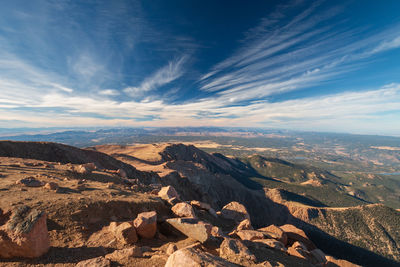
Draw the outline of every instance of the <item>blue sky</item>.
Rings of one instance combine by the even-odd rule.
[[[182,0],[160,1],[71,1],[41,0],[25,1],[2,1],[0,12],[0,127],[44,127],[119,126],[247,126],[303,130],[400,135],[400,1],[235,1]]]

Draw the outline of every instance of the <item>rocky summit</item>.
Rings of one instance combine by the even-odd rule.
[[[220,155],[209,154],[195,147],[181,144],[158,144],[134,146],[105,145],[83,149],[52,143],[0,142],[0,266],[162,266],[171,267],[206,266],[396,266],[400,258],[398,228],[391,227],[400,219],[398,211],[386,211],[384,207],[377,205],[369,205],[351,208],[314,208],[285,201],[264,188],[257,187],[249,178],[256,175],[255,170],[237,160]],[[383,248],[374,246],[369,240],[373,238],[391,241]],[[379,221],[379,211],[385,211],[395,223],[384,220]],[[378,230],[373,233],[369,231],[364,231],[365,227]],[[368,223],[368,226],[358,228],[358,223]],[[363,221],[350,221],[363,216]]]

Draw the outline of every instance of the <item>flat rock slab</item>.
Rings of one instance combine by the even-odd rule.
[[[168,224],[183,234],[189,237],[199,241],[203,243],[207,241],[210,238],[211,234],[212,225],[209,224],[198,220],[199,219],[191,218],[174,218],[170,219],[167,219],[166,222]]]

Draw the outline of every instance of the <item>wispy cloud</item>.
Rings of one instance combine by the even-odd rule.
[[[112,89],[107,89],[105,90],[100,90],[99,93],[100,95],[111,96],[116,96],[120,94],[119,91]]]
[[[263,19],[259,26],[249,31],[254,39],[246,38],[246,42],[234,53],[229,57],[211,68],[209,72],[200,77],[200,89],[206,92],[214,93],[232,103],[239,103],[243,101],[262,100],[271,95],[292,91],[324,83],[333,78],[359,69],[366,64],[365,60],[380,52],[399,47],[400,43],[398,32],[400,25],[395,25],[378,33],[362,38],[356,39],[355,36],[361,35],[363,29],[336,30],[347,27],[337,27],[344,22],[332,19],[342,11],[341,7],[335,7],[325,10],[317,10],[320,2],[315,3],[288,21],[284,13],[289,7],[284,8],[278,17],[275,12],[269,17]]]
[[[188,56],[184,55],[179,58],[179,59],[171,61],[165,66],[158,70],[154,73],[148,77],[137,87],[128,87],[124,89],[124,92],[134,97],[140,96],[147,92],[157,89],[162,86],[167,84],[179,78],[184,74],[183,65],[187,60]]]

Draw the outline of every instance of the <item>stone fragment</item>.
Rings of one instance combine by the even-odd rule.
[[[236,258],[244,258],[248,260],[254,261],[257,259],[256,258],[250,251],[240,240],[229,238],[225,238],[223,242],[222,242],[220,246],[219,253],[220,257],[221,257],[228,260],[232,260],[232,259],[236,260]]]
[[[174,218],[170,219],[167,219],[166,222],[168,224],[183,234],[194,239],[199,241],[203,243],[204,242],[208,240],[211,234],[212,225],[205,223],[194,218]]]
[[[165,200],[167,200],[171,199],[175,197],[175,198],[179,199],[179,196],[177,192],[173,186],[165,186],[167,187],[162,187],[160,191],[158,192],[158,196]]]
[[[265,235],[261,232],[256,230],[240,230],[242,231],[237,231],[236,234],[243,240],[251,240],[264,239]]]
[[[149,212],[145,212],[138,214],[137,218],[134,220],[133,224],[136,229],[138,235],[142,237],[143,238],[147,238],[149,239],[154,237],[156,233],[157,227],[157,214],[154,210]]]
[[[75,267],[110,267],[111,265],[111,264],[110,260],[103,257],[98,257],[96,258],[90,259],[83,261],[80,262],[75,265]]]
[[[52,190],[56,190],[60,187],[59,186],[57,183],[53,182],[49,182],[45,184],[44,187],[45,189]]]
[[[309,251],[315,249],[316,249],[316,247],[312,241],[310,241],[304,231],[290,224],[285,225],[278,227],[283,230],[286,233],[288,241],[288,245],[290,245],[297,241],[304,243]]]
[[[92,171],[88,168],[83,165],[80,165],[73,167],[73,171],[79,174],[90,174]]]
[[[212,226],[211,233],[212,236],[217,237],[223,237],[224,235],[224,234],[220,228],[216,226]]]
[[[134,246],[129,248],[118,250],[116,250],[112,253],[105,255],[105,258],[114,261],[118,261],[129,258],[136,257],[142,257],[143,255],[141,248],[137,246]]]
[[[190,217],[194,218],[195,216],[195,214],[193,208],[190,204],[183,202],[182,202],[173,206],[171,209],[174,214],[180,217]]]
[[[206,267],[204,266],[211,267],[233,267],[237,265],[231,263],[221,258],[206,252],[204,252],[195,248],[184,248],[177,251],[170,255],[164,267]]]
[[[16,184],[20,184],[29,187],[40,187],[44,185],[43,182],[32,177],[26,177],[28,178],[21,179],[16,182]]]
[[[265,233],[270,237],[274,239],[278,240],[284,244],[286,247],[287,241],[287,234],[279,227],[274,225],[270,225],[270,226],[258,229],[258,231],[261,231]]]
[[[11,258],[15,257],[30,258],[36,258],[46,253],[50,247],[50,241],[46,221],[46,214],[35,209],[32,209],[26,206],[22,206],[11,211],[3,213],[0,217],[0,258]]]
[[[135,228],[130,223],[126,222],[124,222],[117,226],[115,226],[114,231],[113,231],[116,238],[121,242],[125,244],[132,244],[137,242],[138,240],[137,234]]]
[[[246,219],[249,219],[250,221],[250,217],[245,207],[241,204],[235,201],[233,202],[231,202],[224,206],[221,210],[221,216],[224,218],[233,220],[237,222],[240,222]]]

